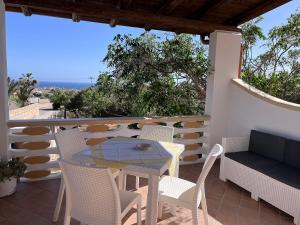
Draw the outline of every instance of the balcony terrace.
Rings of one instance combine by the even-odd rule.
[[[261,200],[258,202],[250,198],[250,193],[230,182],[224,182],[219,179],[219,163],[216,163],[209,175],[206,181],[207,199],[208,209],[210,225],[292,225],[294,221],[292,217]],[[0,199],[0,221],[1,225],[48,225],[63,224],[63,209],[58,222],[53,223],[52,218],[58,192],[60,180],[57,179],[34,182],[25,182],[20,184],[16,193],[12,196]],[[164,225],[167,224],[191,224],[191,211],[181,208],[177,208],[176,216],[169,213],[169,208],[165,206],[162,220],[158,220],[158,224]],[[192,165],[181,165],[179,177],[195,182],[202,168],[202,164],[194,164]],[[139,191],[143,197],[143,204],[142,219],[144,224],[145,214],[145,200],[147,192],[146,180],[141,179]],[[136,224],[136,217],[135,210],[123,221],[125,225]],[[133,177],[129,177],[128,182],[128,190],[134,190],[134,181]],[[71,224],[76,225],[80,223],[74,220]],[[200,215],[200,224],[203,224],[203,219]],[[199,210],[201,215],[201,208]]]
[[[140,128],[145,124],[161,124],[173,127],[175,132],[174,142],[185,145],[185,149],[180,161],[179,177],[195,182],[201,171],[202,165],[213,145],[222,141],[222,137],[234,137],[249,136],[250,130],[260,129],[299,140],[300,114],[300,105],[286,103],[257,91],[239,79],[241,60],[241,47],[242,37],[237,26],[287,2],[289,0],[273,1],[254,0],[241,2],[237,1],[194,1],[190,4],[180,0],[164,1],[133,1],[129,0],[115,1],[65,1],[50,0],[46,1],[30,0],[0,0],[0,159],[8,159],[13,156],[23,157],[28,168],[17,187],[17,192],[13,195],[0,199],[0,225],[38,225],[63,224],[63,209],[58,222],[53,223],[52,218],[58,193],[61,173],[57,162],[59,152],[53,137],[57,131],[75,127],[79,127],[89,145],[99,144],[112,137],[121,136],[131,137],[140,135]],[[9,120],[8,110],[5,11],[20,12],[27,16],[34,14],[65,18],[71,18],[75,23],[81,20],[106,23],[112,26],[121,25],[144,28],[145,30],[154,29],[200,35],[202,43],[209,44],[209,58],[212,69],[207,82],[205,109],[206,116],[160,118],[109,118],[53,120]],[[262,200],[258,201],[253,200],[250,193],[230,182],[224,182],[219,179],[220,162],[216,162],[210,173],[205,184],[210,225],[277,225],[300,224],[299,207],[290,208],[285,206],[294,218]],[[169,208],[164,208],[163,220],[157,220],[157,224],[192,224],[191,212],[178,207],[176,215],[171,214]],[[138,192],[143,195],[143,223],[154,225],[157,219],[145,221],[145,215],[147,188],[147,181],[142,179]],[[124,224],[136,224],[134,209],[131,214],[124,220]],[[129,190],[134,190],[134,180],[129,177],[127,184]],[[200,215],[201,225],[204,219]],[[79,224],[73,220],[71,224]],[[157,214],[154,209],[151,214]],[[296,205],[298,198],[294,200]]]

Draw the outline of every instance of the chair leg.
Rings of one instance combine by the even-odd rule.
[[[258,195],[257,195],[253,193],[251,193],[251,198],[255,200],[255,201],[259,201],[259,199]]]
[[[122,175],[122,190],[126,191],[127,187],[127,175],[128,174],[124,173]]]
[[[203,213],[204,219],[204,224],[206,225],[210,224],[208,222],[208,213],[206,199],[205,192],[201,193],[203,194],[201,201],[201,205]]]
[[[65,215],[64,221],[64,225],[70,225],[71,220],[71,216],[69,215]]]
[[[293,221],[295,225],[300,225],[300,218],[297,214],[297,216],[295,216]]]
[[[139,189],[139,176],[136,176],[136,181],[135,188],[138,189]]]
[[[123,181],[124,177],[122,172],[121,171],[115,179],[116,179],[117,186],[119,190],[123,190]]]
[[[193,225],[199,225],[199,220],[198,209],[196,206],[192,211],[192,215]]]
[[[171,205],[170,208],[170,212],[174,217],[176,214],[176,207],[178,206],[174,205]]]
[[[159,201],[158,206],[158,218],[161,219],[162,219],[163,209],[163,202],[161,201]]]
[[[53,222],[57,222],[58,220],[59,215],[61,208],[62,203],[65,190],[65,185],[62,177],[61,180],[58,196],[55,209],[53,217]]]
[[[137,204],[137,225],[141,225],[141,198]]]

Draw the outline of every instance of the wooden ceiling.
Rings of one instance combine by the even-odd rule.
[[[33,14],[51,16],[71,19],[75,22],[84,21],[90,21],[110,24],[112,27],[120,25],[143,28],[146,30],[156,29],[157,30],[171,31],[179,33],[201,34],[203,37],[216,30],[240,31],[237,26],[285,3],[291,0],[4,0],[7,11],[23,13],[26,17]]]

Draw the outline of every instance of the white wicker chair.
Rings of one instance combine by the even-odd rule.
[[[69,161],[72,161],[72,155],[76,153],[81,151],[87,147],[85,140],[82,134],[78,128],[73,129],[65,130],[55,134],[55,138],[57,146],[59,150],[61,158],[65,159]],[[63,178],[61,180],[58,196],[54,213],[53,217],[53,221],[56,222],[58,219],[65,190],[65,186]],[[118,176],[120,170],[112,169],[112,172],[114,177]]]
[[[141,131],[141,133],[139,137],[140,139],[144,139],[158,141],[169,142],[173,142],[174,128],[172,127],[167,126],[149,125],[144,125]],[[142,173],[135,173],[124,171],[124,175],[123,182],[124,187],[126,190],[126,179],[127,175],[137,176],[136,177],[136,182],[135,186],[137,190],[139,187],[139,177],[147,178],[147,175]]]
[[[119,191],[110,170],[108,169],[102,169],[77,165],[62,159],[59,163],[63,173],[66,186],[66,208],[64,225],[70,225],[71,218],[74,218],[84,224],[95,225],[121,225],[121,220],[129,211],[135,205],[137,205],[137,224],[141,225],[141,195],[133,192]]]
[[[189,209],[192,211],[193,225],[198,225],[199,223],[198,208],[201,202],[201,204],[204,216],[205,225],[208,225],[208,217],[206,201],[204,183],[207,176],[216,159],[223,152],[223,148],[220,144],[216,144],[211,151],[208,156],[205,162],[201,173],[196,183],[184,180],[179,178],[167,176],[163,176],[159,183],[159,194],[160,192],[159,201],[159,218],[163,217],[162,216],[163,203],[168,203],[174,206],[178,205]]]

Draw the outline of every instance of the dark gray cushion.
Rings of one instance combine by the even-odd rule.
[[[280,164],[281,163],[277,161],[263,156],[255,153],[253,152],[245,151],[243,152],[239,152],[225,153],[225,156],[246,166],[255,170],[259,171],[263,171],[266,169],[275,167],[275,166]]]
[[[300,169],[282,163],[277,165],[271,169],[265,169],[263,172],[264,174],[273,178],[279,181],[295,188],[300,189]]]
[[[296,167],[296,168],[300,169],[300,141],[297,141],[286,139],[285,146],[284,158],[283,162],[286,164],[290,166]],[[300,174],[299,175],[300,177]]]
[[[283,162],[284,154],[285,138],[270,134],[254,130],[252,130],[250,135],[249,152],[253,152],[266,157],[272,159]]]
[[[270,159],[252,152],[247,151],[245,152],[241,152],[225,153],[225,156],[246,166],[264,174],[290,186],[300,189],[300,169],[287,165],[276,160]]]

